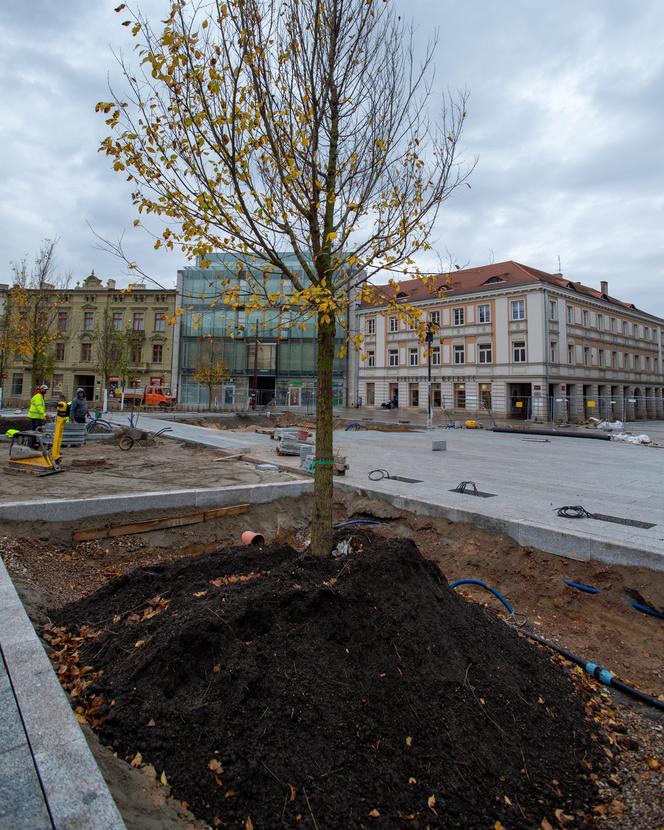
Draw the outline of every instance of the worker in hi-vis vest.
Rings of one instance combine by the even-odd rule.
[[[30,401],[28,416],[31,422],[31,429],[34,430],[44,425],[46,418],[46,407],[44,395],[48,390],[48,385],[42,384],[37,389]]]

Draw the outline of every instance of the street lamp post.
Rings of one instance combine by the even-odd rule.
[[[427,364],[428,372],[427,383],[428,387],[426,427],[428,430],[432,428],[432,391],[431,368],[431,345],[433,341],[433,326],[431,322],[427,326],[426,340],[427,346]]]

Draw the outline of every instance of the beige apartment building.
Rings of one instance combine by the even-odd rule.
[[[127,290],[117,289],[115,280],[109,279],[105,285],[93,272],[80,285],[64,290],[53,290],[56,300],[52,324],[56,335],[53,344],[55,363],[48,397],[56,397],[60,392],[70,399],[78,386],[83,387],[89,400],[101,400],[103,393],[103,378],[98,366],[96,351],[95,333],[102,325],[104,310],[107,309],[114,328],[119,331],[130,330],[134,344],[130,370],[131,386],[142,387],[151,383],[170,386],[173,348],[173,327],[167,320],[174,316],[176,291],[172,290],[149,289],[143,284],[131,284]],[[8,402],[26,401],[33,392],[33,379],[25,363],[13,356],[4,371],[4,399]],[[120,377],[110,377],[109,384],[110,389],[120,384]]]
[[[432,328],[431,361],[432,399],[434,410],[469,412],[490,410],[499,415],[538,420],[576,421],[592,417],[627,420],[664,417],[662,343],[664,320],[611,296],[605,281],[597,289],[511,261],[458,271],[439,280],[440,291],[427,289],[420,280],[409,280],[384,289],[384,297],[394,296],[421,308]],[[427,410],[429,350],[403,322],[378,303],[362,305],[357,311],[357,328],[365,335],[364,354],[357,371],[358,394],[365,406],[378,406],[397,396],[399,408]]]

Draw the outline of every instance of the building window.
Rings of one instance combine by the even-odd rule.
[[[436,310],[429,313],[429,322],[433,324],[433,326],[438,327],[440,326],[440,311]]]
[[[55,360],[60,362],[65,360],[65,344],[61,342],[57,342],[55,348]]]
[[[597,314],[597,329],[600,330],[600,331],[604,329],[604,320],[603,315],[599,314]]]
[[[638,337],[639,327],[637,324],[633,324],[633,337]]]
[[[134,332],[143,332],[145,323],[145,312],[134,312],[133,317],[133,323],[132,328]]]
[[[419,363],[419,352],[418,348],[409,348],[409,366],[417,366]]]
[[[616,318],[611,318],[611,331],[615,333],[618,329],[618,322]]]
[[[416,408],[419,407],[419,383],[409,383],[409,405]]]
[[[586,366],[587,367],[591,365],[591,351],[590,347],[584,347],[583,352],[584,362],[584,366]]]
[[[574,365],[575,361],[575,345],[568,345],[567,350],[567,361],[569,365]]]
[[[611,367],[613,368],[617,368],[618,366],[618,358],[617,353],[618,352],[614,351],[611,354]]]
[[[84,331],[92,331],[94,324],[94,312],[90,311],[84,311],[83,328]]]
[[[491,393],[491,383],[479,383],[479,395],[480,407],[485,410],[490,411],[492,406]]]
[[[478,360],[479,364],[492,364],[492,346],[489,342],[488,344],[478,344]]]
[[[154,332],[166,332],[166,318],[164,312],[156,312],[154,320]]]
[[[600,367],[604,366],[605,358],[605,354],[603,349],[599,349],[598,354],[598,364]]]
[[[68,323],[69,315],[68,311],[59,311],[57,317],[57,329],[59,333],[65,333],[68,328]]]
[[[465,316],[463,307],[458,307],[453,309],[453,316],[454,326],[459,326],[464,325],[464,320]]]
[[[557,363],[557,341],[550,341],[550,363]]]
[[[22,395],[23,389],[23,373],[14,373],[12,376],[12,382],[11,387],[13,396],[18,396]]]
[[[112,324],[115,331],[123,331],[123,312],[113,312],[112,317]]]
[[[486,304],[482,304],[478,306],[478,323],[491,323],[490,305]]]
[[[142,360],[142,344],[133,344],[131,348],[131,364],[139,364]]]
[[[630,357],[629,353],[624,353],[623,366],[626,370],[630,368]]]
[[[460,365],[465,363],[465,347],[462,345],[455,345],[453,349],[454,357],[454,364]]]
[[[367,353],[367,365],[370,367],[375,367],[375,351],[370,349]]]
[[[549,300],[549,320],[557,320],[557,302],[554,300]]]
[[[152,355],[152,363],[161,364],[163,360],[163,344],[153,344]]]
[[[573,306],[569,305],[567,307],[567,322],[570,324],[574,324],[575,320],[575,311]]]
[[[526,363],[526,346],[525,341],[513,341],[513,363]]]
[[[650,356],[646,356],[645,359],[645,370],[650,373],[651,367],[651,360]]]
[[[53,376],[53,386],[54,390],[61,390],[63,385],[64,377],[63,373],[55,373]]]
[[[643,338],[646,340],[650,339],[650,331],[649,327],[644,327],[644,331]]]
[[[640,370],[640,357],[637,353],[634,356],[634,369],[638,371]]]
[[[388,329],[390,333],[398,332],[398,321],[396,315],[388,318]]]
[[[375,318],[371,317],[366,318],[365,327],[366,332],[369,336],[375,334]]]
[[[465,409],[466,405],[466,395],[465,384],[461,383],[454,383],[454,400],[455,408],[460,409]]]
[[[436,346],[431,348],[431,361],[432,365],[437,366],[441,365],[441,360],[440,347]]]
[[[583,326],[587,328],[590,324],[590,315],[588,311],[587,310],[583,310]]]
[[[375,383],[366,383],[366,405],[375,405]]]
[[[626,336],[628,335],[628,323],[627,321],[623,321],[622,326],[623,335]]]
[[[81,343],[81,362],[90,362],[92,358],[92,343]]]
[[[525,300],[515,300],[511,302],[511,318],[514,322],[514,320],[525,320]]]
[[[388,366],[395,367],[399,365],[398,354],[398,350],[394,349],[395,350],[388,350]]]

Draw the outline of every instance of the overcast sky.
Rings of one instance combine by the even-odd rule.
[[[433,242],[437,251],[464,266],[511,259],[551,272],[558,271],[558,256],[565,276],[598,287],[601,279],[609,280],[610,293],[664,317],[664,138],[664,2],[660,0],[503,0],[499,3],[486,0],[395,0],[405,17],[412,17],[422,39],[438,26],[440,30],[436,81],[440,89],[467,87],[471,96],[463,146],[466,158],[480,157],[469,188],[462,188],[443,209]],[[0,11],[0,282],[10,281],[9,261],[33,255],[43,238],[59,236],[58,265],[78,280],[91,271],[126,282],[120,262],[98,249],[88,223],[105,237],[116,239],[124,230],[131,255],[163,284],[173,285],[182,257],[154,252],[148,240],[134,227],[128,186],[97,148],[106,131],[102,118],[93,112],[96,101],[107,98],[107,76],[120,80],[111,49],[131,52],[134,43],[112,10],[119,0],[1,0]],[[166,0],[146,0],[140,5],[152,16],[164,15]]]

